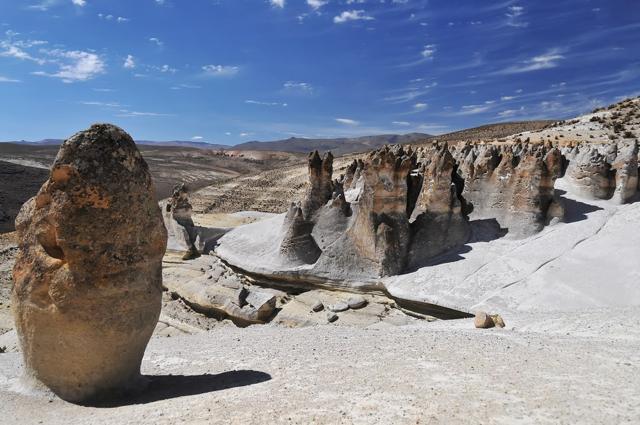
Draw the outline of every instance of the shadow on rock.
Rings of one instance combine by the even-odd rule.
[[[195,375],[147,375],[142,378],[148,380],[148,385],[142,393],[133,396],[123,397],[117,399],[89,404],[94,407],[109,408],[148,403],[182,397],[202,394],[261,383],[271,380],[271,375],[264,372],[252,370],[236,370],[213,375],[209,374]]]
[[[457,247],[438,256],[426,259],[415,267],[407,268],[402,274],[412,273],[421,268],[460,261],[466,259],[461,255],[469,252],[473,249],[468,243],[483,242],[489,242],[503,237],[508,233],[508,229],[502,228],[496,219],[482,219],[472,220],[469,222],[471,229],[471,235],[467,244]]]
[[[588,219],[587,214],[603,209],[603,208],[571,199],[564,197],[567,192],[563,190],[556,189],[556,191],[561,197],[561,201],[565,209],[564,223],[572,223],[582,221]]]

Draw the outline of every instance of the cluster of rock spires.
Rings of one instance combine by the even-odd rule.
[[[308,162],[310,184],[303,201],[291,205],[284,221],[280,253],[285,260],[304,267],[307,274],[332,279],[353,279],[390,276],[427,265],[440,255],[464,245],[472,236],[469,218],[494,221],[512,237],[528,237],[540,231],[550,222],[561,221],[564,216],[564,207],[559,192],[554,189],[555,181],[566,174],[577,190],[593,198],[606,199],[614,198],[620,202],[628,202],[638,191],[638,142],[626,145],[611,145],[606,153],[599,152],[602,148],[584,145],[560,149],[550,143],[540,144],[517,141],[503,144],[466,144],[450,147],[446,144],[437,144],[415,150],[398,146],[386,146],[369,154],[366,158],[355,160],[338,179],[332,179],[333,157],[329,152],[322,159],[317,151],[310,154]]]
[[[366,277],[395,275],[428,259],[465,242],[469,236],[468,212],[462,206],[466,204],[455,181],[455,163],[445,144],[430,158],[431,162],[418,162],[424,152],[404,149],[400,146],[386,147],[370,153],[365,160],[355,160],[340,179],[332,180],[332,156],[329,152],[321,159],[317,151],[311,154],[308,161],[310,185],[302,202],[291,206],[284,221],[284,235],[280,248],[281,254],[289,260],[303,264],[313,264],[313,272],[328,277]]]
[[[577,191],[579,195],[591,199],[610,199],[621,204],[630,201],[640,189],[638,176],[639,172],[638,165],[638,141],[633,142],[603,145],[579,144],[565,148],[564,153],[569,162],[567,170],[567,177]]]

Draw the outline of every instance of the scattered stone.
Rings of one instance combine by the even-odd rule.
[[[138,387],[141,383],[140,366],[145,348],[157,323],[161,308],[162,288],[162,258],[166,248],[167,235],[148,167],[130,136],[118,127],[107,124],[96,124],[66,140],[62,145],[53,164],[50,176],[35,197],[26,202],[16,220],[19,250],[13,273],[12,307],[27,374],[41,382],[63,399],[72,402],[84,402],[112,396]]]
[[[366,306],[368,302],[367,301],[364,297],[360,296],[355,296],[348,299],[347,303],[349,308],[354,309],[358,309],[362,308]]]
[[[494,314],[496,315],[491,315],[491,318],[495,325],[496,326],[500,328],[504,328],[505,327],[505,323],[502,318],[499,314]]]
[[[336,321],[340,317],[334,312],[331,311],[327,312],[327,321],[330,323],[332,323]]]
[[[312,309],[312,311],[317,312],[319,312],[323,310],[324,309],[324,305],[321,301],[317,301],[313,304]]]
[[[333,312],[341,312],[345,311],[349,309],[349,305],[342,301],[340,301],[336,303],[329,306],[329,310]]]
[[[495,325],[494,321],[490,315],[483,311],[478,311],[475,316],[474,323],[475,327],[478,328],[484,329],[493,328]]]

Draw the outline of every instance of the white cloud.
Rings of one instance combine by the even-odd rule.
[[[512,100],[516,98],[515,96],[502,96],[501,99],[501,101],[508,101]]]
[[[273,7],[284,8],[285,4],[285,0],[269,0],[271,4]]]
[[[155,0],[155,3],[159,5],[163,5],[165,4],[165,0]]]
[[[132,69],[136,67],[135,60],[133,56],[128,54],[124,62],[123,67],[127,69]]]
[[[201,140],[204,138],[201,136],[194,136],[190,139],[195,140]]]
[[[239,67],[235,66],[223,65],[212,65],[208,65],[202,66],[202,70],[203,70],[206,76],[217,77],[225,77],[232,76],[236,75],[239,71]]]
[[[72,3],[77,6],[82,7],[84,7],[86,4],[86,0],[72,0]]]
[[[129,19],[124,17],[119,17],[115,20],[119,23],[124,23],[129,21]]]
[[[521,63],[507,68],[498,72],[498,74],[514,74],[534,71],[553,68],[557,67],[559,61],[565,58],[563,55],[561,55],[558,49],[552,49],[546,53],[532,58]]]
[[[342,124],[355,126],[359,125],[359,122],[355,120],[346,118],[336,118],[335,121]]]
[[[158,70],[163,73],[168,73],[175,74],[177,71],[177,69],[173,68],[166,64],[159,67],[157,67]]]
[[[58,71],[54,73],[49,73],[42,71],[32,72],[33,75],[52,77],[61,79],[64,83],[69,83],[89,80],[105,72],[106,68],[105,62],[95,53],[83,51],[67,51],[59,49],[45,51],[52,59],[47,62],[55,63],[58,67]]]
[[[410,126],[411,124],[410,122],[404,121],[393,121],[392,123],[393,125],[402,126]]]
[[[307,0],[307,4],[315,10],[316,10],[327,4],[329,2],[326,0]]]
[[[428,105],[425,103],[417,103],[413,105],[413,108],[417,110],[421,110],[427,108]]]
[[[0,83],[17,83],[22,82],[19,80],[10,78],[2,76],[0,76]]]
[[[306,94],[311,94],[315,91],[311,84],[305,82],[287,81],[283,85],[285,91],[289,93]]]
[[[433,59],[434,56],[436,52],[436,45],[430,44],[429,45],[425,45],[422,51],[421,52],[422,57],[428,59]]]
[[[91,106],[97,106],[109,108],[120,108],[123,106],[116,102],[109,102],[89,101],[84,101],[79,103],[84,105]]]
[[[242,132],[238,135],[241,137],[247,137],[253,135],[253,133],[247,132]]]
[[[159,113],[153,112],[146,112],[132,111],[125,109],[121,109],[119,114],[115,116],[122,117],[162,117],[173,116],[170,114]]]
[[[279,106],[286,107],[289,105],[286,103],[272,102],[268,102],[252,100],[245,100],[245,103],[248,104],[258,105],[265,106]]]
[[[507,22],[506,25],[513,27],[519,28],[523,28],[528,26],[528,22],[521,21],[521,17],[524,13],[524,8],[521,6],[510,6],[506,14],[507,18]]]
[[[490,106],[486,104],[484,105],[468,105],[462,106],[461,111],[456,114],[458,115],[473,115],[485,112],[492,108]]]
[[[171,90],[192,89],[198,89],[202,88],[201,86],[189,84],[186,84],[182,83],[184,84],[179,84],[175,86],[170,87]]]
[[[503,118],[511,117],[523,112],[524,112],[525,107],[521,107],[518,109],[511,109],[502,111],[497,114],[498,117]]]
[[[155,44],[159,47],[161,47],[165,44],[159,38],[155,37],[151,37],[150,39],[149,37],[149,42],[151,42]]]
[[[374,20],[374,18],[366,14],[364,10],[351,10],[349,11],[344,11],[339,15],[334,17],[333,22],[337,24],[344,23],[349,21],[366,20]]]

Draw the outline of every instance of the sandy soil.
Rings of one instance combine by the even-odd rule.
[[[640,421],[640,359],[637,340],[536,333],[511,329],[483,331],[472,329],[472,320],[460,320],[455,329],[443,329],[432,324],[388,329],[342,328],[330,325],[299,329],[288,329],[271,326],[256,326],[245,329],[225,328],[195,335],[152,339],[143,364],[143,371],[151,380],[150,390],[141,396],[109,407],[83,407],[70,404],[45,394],[27,395],[16,391],[21,370],[18,352],[0,355],[0,401],[4,423],[64,424],[97,423],[233,423],[341,423],[380,424],[453,423],[543,424],[572,423],[608,424]]]

